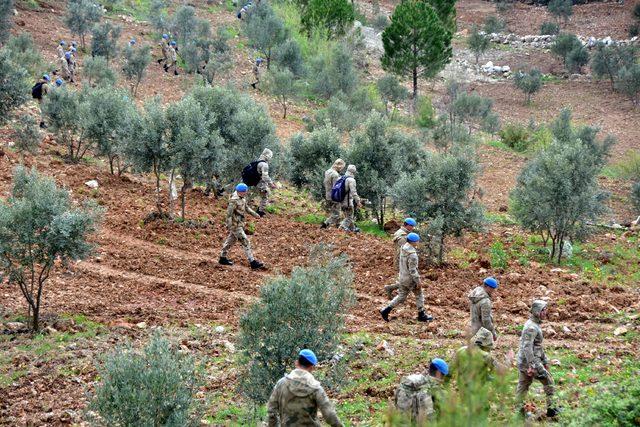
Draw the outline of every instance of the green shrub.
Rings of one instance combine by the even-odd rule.
[[[528,147],[529,151],[537,152],[546,148],[552,143],[553,139],[553,135],[550,129],[546,126],[540,126],[531,133],[529,138]]]
[[[528,72],[525,72],[520,70],[515,74],[514,78],[514,82],[515,86],[525,94],[525,103],[530,104],[532,96],[541,89],[542,85],[542,76],[541,72],[537,69],[533,69]]]
[[[633,9],[633,14],[634,18],[640,20],[640,3],[636,3]]]
[[[499,134],[501,139],[504,144],[513,149],[520,152],[526,151],[529,147],[530,143],[530,131],[524,126],[517,124],[507,124],[500,130]]]
[[[477,26],[473,25],[471,33],[467,39],[467,44],[470,50],[474,53],[475,59],[476,64],[478,64],[480,56],[485,53],[488,48],[490,44],[490,40],[488,36],[480,32]]]
[[[98,415],[97,424],[129,426],[180,426],[199,425],[199,418],[195,412],[196,404],[195,397],[199,383],[199,377],[192,357],[180,352],[166,339],[156,332],[142,351],[136,351],[130,347],[121,348],[106,358],[103,365],[99,369],[100,381],[89,408]]]
[[[89,57],[85,59],[83,68],[84,74],[87,78],[87,84],[90,86],[100,86],[105,85],[110,86],[114,85],[117,79],[115,71],[111,68],[104,57],[99,56],[95,57]]]
[[[632,187],[631,196],[632,203],[636,211],[636,213],[640,213],[640,181],[636,181],[633,185]]]
[[[373,26],[376,30],[381,31],[382,31],[388,26],[390,22],[388,17],[383,14],[379,14],[374,18],[373,22]]]
[[[635,22],[631,24],[628,31],[629,37],[631,37],[632,38],[637,36],[640,35],[640,22]]]
[[[635,64],[629,67],[623,67],[619,72],[617,81],[615,86],[618,91],[629,97],[634,107],[638,107],[640,104],[640,64]]]
[[[505,21],[497,16],[493,15],[489,15],[485,20],[483,29],[485,33],[489,34],[496,33],[500,33],[506,29],[506,25]]]
[[[243,367],[240,376],[240,392],[256,403],[265,403],[275,383],[292,367],[300,349],[311,348],[321,361],[331,358],[337,350],[347,311],[354,303],[353,276],[345,256],[334,256],[328,246],[318,246],[311,249],[309,266],[294,268],[290,275],[271,278],[260,290],[260,299],[249,307],[240,320],[239,349]]]
[[[0,125],[4,124],[10,118],[10,114],[28,100],[29,86],[27,82],[27,72],[17,63],[11,60],[11,55],[9,51],[5,49],[0,49]]]
[[[35,45],[31,34],[25,32],[10,38],[6,45],[11,59],[15,63],[27,69],[31,75],[40,75],[45,71],[45,67],[43,59],[38,49]]]
[[[573,14],[573,0],[551,0],[548,4],[548,9],[551,14],[559,21],[561,19],[566,23],[571,15]]]
[[[13,24],[13,20],[14,0],[0,0],[0,44],[6,41],[10,34],[10,30]]]
[[[37,120],[31,115],[25,114],[20,116],[14,128],[15,148],[17,152],[34,154],[37,152],[42,139],[42,135],[39,129]]]
[[[429,96],[421,96],[418,98],[417,107],[416,122],[420,127],[425,128],[433,128],[436,123],[436,111]]]
[[[494,269],[505,270],[508,266],[508,255],[504,248],[503,242],[496,241],[491,245],[489,253],[490,257],[491,267]]]
[[[640,400],[640,383],[634,375],[622,382],[608,383],[600,388],[587,402],[575,411],[571,411],[565,415],[569,426],[582,426],[586,425],[593,426],[637,426],[640,419],[640,405],[637,404]]]
[[[540,30],[540,34],[543,35],[555,35],[559,34],[560,29],[558,24],[553,22],[544,22],[541,26]]]
[[[308,4],[303,10],[301,23],[309,34],[315,27],[321,27],[327,29],[331,35],[336,36],[342,35],[346,32],[347,28],[355,19],[355,12],[352,3],[347,0],[309,0]]]
[[[570,51],[565,60],[565,64],[568,70],[572,73],[581,73],[583,67],[589,63],[589,53],[587,49],[583,46],[579,46]]]

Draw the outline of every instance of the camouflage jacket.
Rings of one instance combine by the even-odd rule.
[[[482,327],[488,330],[495,335],[496,333],[492,316],[492,302],[489,295],[482,286],[478,286],[469,293],[468,297],[470,301],[470,307],[471,327],[470,334],[473,335]]]
[[[491,351],[494,345],[493,335],[490,331],[482,326],[470,340],[470,345],[461,347],[456,354],[456,360],[454,365],[460,376],[469,377],[475,374],[477,369],[481,367],[476,360],[481,360],[486,376],[493,370],[505,371],[506,367],[503,366],[492,356]]]
[[[269,174],[269,167],[268,160],[264,159],[260,156],[259,162],[256,167],[261,179],[257,185],[258,189],[266,188],[272,184],[272,180]]]
[[[394,404],[397,410],[402,412],[410,417],[416,423],[421,426],[425,421],[433,417],[435,412],[434,407],[434,397],[439,387],[439,381],[433,377],[426,374],[413,374],[403,378],[394,393]]]
[[[332,202],[331,193],[332,193],[332,189],[335,184],[340,177],[340,174],[331,166],[324,174],[324,178],[323,182],[325,190],[325,200]]]
[[[417,250],[410,243],[406,243],[401,247],[399,262],[399,279],[400,283],[412,282],[418,284],[420,281],[420,275],[418,269],[418,259]]]
[[[177,54],[176,50],[173,46],[169,46],[168,51],[168,58],[169,62],[173,63],[177,61]]]
[[[543,333],[540,326],[541,321],[534,307],[530,319],[525,323],[520,340],[520,345],[517,360],[518,369],[522,371],[527,371],[529,367],[532,367],[538,375],[542,375],[546,370],[544,366],[548,363],[542,344],[543,342]]]
[[[360,198],[357,192],[356,180],[351,172],[345,172],[347,177],[345,182],[346,194],[342,204],[343,207],[355,207],[355,205],[360,203]]]
[[[248,206],[246,198],[239,196],[237,192],[234,192],[230,198],[227,210],[226,220],[226,224],[229,229],[243,228],[245,224],[245,217],[247,213],[255,217],[259,217],[259,215]]]
[[[65,51],[63,46],[62,45],[58,45],[57,48],[57,54],[58,58],[64,58],[65,56]]]
[[[394,250],[395,248],[394,262],[396,266],[398,266],[400,254],[401,250],[403,246],[407,241],[407,236],[410,232],[404,227],[402,227],[396,231],[393,236]]]
[[[268,413],[268,427],[280,426],[285,427],[293,427],[322,426],[316,416],[319,409],[324,419],[332,427],[344,427],[339,419],[332,404],[328,398],[320,383],[316,380],[311,373],[301,369],[295,369],[277,382],[269,399],[267,407]]]

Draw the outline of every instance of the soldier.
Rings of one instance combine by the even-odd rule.
[[[71,76],[68,62],[66,56],[66,55],[70,53],[66,53],[58,59],[59,72],[61,77],[66,80],[70,79],[70,75]]]
[[[345,161],[339,158],[333,163],[332,167],[325,171],[323,183],[325,190],[325,203],[328,216],[321,226],[321,228],[326,228],[330,226],[338,226],[340,219],[340,211],[341,203],[333,201],[331,195],[333,187],[340,177],[340,174],[345,167]]]
[[[167,34],[163,34],[162,39],[159,44],[161,48],[162,54],[162,58],[158,59],[157,63],[160,64],[164,61],[165,63],[164,67],[166,72],[166,65],[168,61],[169,49],[169,35]]]
[[[76,48],[72,46],[67,53],[69,53],[69,57],[67,61],[68,63],[71,77],[71,81],[73,82],[75,78],[77,70],[77,66],[76,55],[77,50]]]
[[[400,255],[398,280],[399,284],[398,295],[391,301],[387,307],[380,311],[381,316],[385,321],[389,321],[389,315],[393,308],[405,301],[409,293],[412,292],[416,295],[416,304],[418,311],[418,315],[417,320],[423,322],[432,321],[433,317],[426,314],[424,306],[424,298],[420,281],[420,275],[418,269],[418,257],[416,247],[420,239],[419,235],[415,233],[409,233],[407,236],[407,243],[402,247]]]
[[[65,48],[66,44],[64,40],[61,40],[58,45],[56,50],[58,59],[61,58],[63,58],[65,54]]]
[[[246,195],[249,187],[243,183],[236,185],[236,190],[231,196],[227,210],[226,223],[229,233],[224,243],[219,260],[219,264],[224,265],[233,265],[233,263],[228,257],[228,252],[238,240],[243,247],[252,269],[258,269],[264,266],[261,262],[255,259],[252,252],[250,243],[244,231],[245,221],[245,216],[247,213],[257,218],[261,217],[247,205]]]
[[[37,101],[39,106],[40,112],[40,118],[41,118],[39,126],[44,129],[48,126],[45,124],[44,117],[43,104],[44,98],[48,93],[50,78],[49,74],[44,74],[41,79],[33,86],[32,91],[32,95]]]
[[[442,359],[438,358],[434,358],[430,363],[428,374],[415,374],[404,377],[396,389],[394,395],[394,403],[397,410],[408,416],[415,425],[423,425],[428,421],[433,419],[435,414],[434,404],[436,399],[436,394],[444,378],[449,372],[449,368],[446,362]]]
[[[360,204],[361,200],[357,193],[355,175],[357,170],[355,165],[349,165],[345,174],[346,178],[345,184],[346,192],[341,208],[344,215],[344,218],[339,228],[347,231],[358,232],[361,230],[356,227],[354,219],[355,211]]]
[[[317,358],[311,350],[303,349],[300,353],[295,365],[295,369],[277,382],[268,401],[268,427],[287,426],[320,426],[317,416],[318,409],[322,413],[324,420],[333,427],[343,427],[343,424],[338,417],[333,406],[320,383],[312,375],[313,368],[317,363]]]
[[[258,160],[256,167],[260,180],[256,187],[260,193],[260,197],[261,197],[257,213],[262,217],[266,214],[265,209],[267,205],[271,189],[276,188],[276,186],[269,175],[269,163],[273,156],[273,152],[269,149],[265,148]]]
[[[165,72],[169,72],[169,71],[173,66],[174,75],[179,75],[177,68],[177,44],[175,41],[171,41],[169,45],[167,63],[165,63],[164,68]]]
[[[256,85],[260,83],[260,76],[261,68],[260,68],[263,61],[263,59],[261,58],[257,58],[254,64],[252,69],[255,80],[255,82],[251,83],[252,88],[256,90]]]
[[[458,373],[458,378],[471,378],[475,377],[475,373],[469,370],[477,368],[474,364],[473,356],[477,355],[482,362],[483,366],[483,379],[487,378],[489,373],[493,371],[500,373],[506,373],[506,366],[498,362],[491,354],[494,344],[493,336],[491,332],[483,327],[481,327],[472,338],[469,345],[461,347],[457,352],[455,366]]]
[[[475,335],[478,330],[483,327],[491,332],[494,342],[497,338],[497,334],[493,323],[492,310],[492,303],[491,298],[498,285],[498,281],[492,277],[484,278],[483,285],[477,287],[471,291],[468,295],[470,302],[470,310],[471,324],[469,336]]]
[[[55,88],[59,88],[60,87],[64,84],[64,80],[61,78],[57,78],[55,82]]]
[[[417,225],[417,222],[412,218],[406,218],[404,221],[403,226],[394,233],[393,240],[395,253],[394,254],[394,264],[397,269],[399,265],[399,261],[400,253],[401,249],[407,241],[406,236],[411,232],[412,232]],[[395,284],[388,285],[384,287],[386,293],[389,299],[393,299],[393,291],[399,289],[399,282],[396,280]]]
[[[554,417],[559,413],[553,402],[554,390],[554,382],[551,375],[548,370],[548,361],[543,348],[543,333],[540,325],[547,317],[547,302],[542,300],[534,300],[531,307],[531,314],[529,319],[525,324],[521,335],[517,363],[519,371],[519,379],[516,392],[517,400],[522,404],[530,386],[535,379],[541,382],[546,396],[547,410],[547,417]],[[524,407],[522,407],[520,412],[524,413]]]

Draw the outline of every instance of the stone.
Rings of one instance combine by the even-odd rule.
[[[5,324],[6,328],[11,331],[18,331],[22,330],[27,329],[27,325],[21,322],[9,322]]]
[[[568,334],[572,332],[566,325],[562,327],[563,332],[566,334]]]
[[[551,327],[547,327],[544,329],[545,335],[549,336],[553,336],[557,335],[557,332]]]
[[[226,340],[222,342],[226,350],[231,353],[235,353],[235,345],[232,343]]]
[[[624,326],[621,326],[617,328],[613,331],[614,336],[626,335],[624,334],[628,333],[628,328]]]
[[[222,326],[217,326],[214,328],[215,332],[220,334],[225,332],[225,328]]]
[[[136,328],[137,327],[140,329],[146,329],[147,327],[147,326],[146,322],[142,321],[144,322],[140,322],[136,324]]]
[[[383,340],[377,347],[378,350],[387,352],[388,354],[392,356],[395,355],[395,351],[391,346],[386,340]]]
[[[85,181],[85,185],[90,188],[92,189],[96,189],[100,186],[99,185],[97,180],[91,180],[86,182]]]

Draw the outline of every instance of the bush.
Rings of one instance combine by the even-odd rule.
[[[498,132],[503,143],[514,150],[521,152],[527,151],[530,144],[530,133],[527,127],[516,124],[507,124]]]
[[[242,358],[243,369],[240,378],[240,389],[243,395],[260,404],[266,402],[274,385],[292,366],[302,348],[311,348],[321,361],[331,358],[336,352],[344,327],[345,315],[354,302],[353,277],[345,255],[335,257],[325,245],[312,248],[308,267],[295,267],[290,276],[273,278],[260,288],[260,299],[249,307],[240,320],[240,332],[238,348]]]
[[[633,22],[630,26],[628,32],[630,38],[636,37],[636,36],[640,35],[640,22]]]
[[[227,72],[233,66],[233,58],[230,47],[227,43],[231,36],[226,28],[222,27],[218,27],[216,34],[211,42],[211,51],[204,67],[201,72],[207,84],[212,85],[216,77],[223,73]]]
[[[636,3],[634,6],[633,10],[633,14],[634,18],[640,20],[640,3]]]
[[[38,49],[35,45],[31,34],[25,32],[10,38],[6,45],[6,48],[9,52],[10,57],[13,62],[24,68],[32,75],[41,75],[45,70],[44,61]]]
[[[636,212],[640,214],[640,181],[636,181],[633,185],[632,187],[631,194],[631,199],[634,209],[635,207]]]
[[[469,48],[475,55],[476,64],[478,64],[480,56],[486,52],[489,47],[490,43],[489,37],[485,34],[481,33],[475,24],[472,28],[470,36],[467,39],[467,44]]]
[[[196,411],[196,395],[200,382],[200,378],[192,356],[180,352],[156,331],[141,352],[127,346],[119,349],[106,357],[102,366],[98,368],[100,381],[90,405],[90,410],[99,416],[95,421],[99,424],[129,426],[199,426],[199,415]]]
[[[416,122],[420,128],[431,128],[435,126],[436,122],[436,111],[432,103],[431,99],[427,96],[421,96],[418,100],[417,107]]]
[[[566,23],[571,15],[573,14],[573,0],[550,0],[547,6],[549,11],[558,21],[561,19]]]
[[[0,125],[7,122],[12,112],[28,100],[29,88],[27,81],[27,72],[18,64],[12,60],[10,52],[6,49],[0,49]]]
[[[83,68],[84,74],[87,78],[87,84],[92,87],[99,86],[113,86],[116,82],[117,78],[116,74],[112,68],[111,69],[105,58],[100,56],[94,58],[90,57],[85,59]]]
[[[570,412],[566,414],[567,425],[572,426],[594,425],[603,426],[636,426],[640,417],[640,405],[637,404],[640,398],[640,383],[633,378],[629,378],[621,382],[607,383],[590,393],[590,397],[587,402],[576,410]]]
[[[346,32],[347,28],[355,20],[355,12],[352,4],[347,0],[309,0],[307,6],[303,8],[301,23],[308,33],[311,33],[313,29],[319,27],[328,30],[332,36],[338,36],[342,35]]]
[[[583,48],[582,44],[575,34],[561,33],[556,39],[554,43],[551,48],[551,52],[558,56],[563,60],[563,64],[568,67],[567,61],[570,53],[573,51],[576,51]]]
[[[640,64],[635,64],[630,67],[625,67],[620,70],[618,74],[618,80],[615,86],[617,90],[630,98],[634,107],[638,107],[640,104]]]
[[[149,7],[149,12],[146,18],[159,33],[165,33],[169,31],[170,24],[169,22],[167,8],[168,4],[168,0],[151,0]]]
[[[541,89],[542,85],[542,75],[540,71],[536,69],[532,69],[531,71],[527,72],[519,71],[515,74],[514,78],[514,82],[515,86],[525,94],[525,103],[530,104],[532,95],[536,93]]]
[[[43,109],[50,131],[54,133],[56,137],[56,142],[68,148],[67,159],[72,162],[79,162],[90,147],[85,141],[76,137],[80,124],[80,97],[78,92],[63,87],[49,92],[43,103]]]
[[[85,36],[90,30],[95,23],[99,22],[102,17],[103,13],[101,6],[89,0],[68,0],[67,7],[67,11],[64,18],[64,23],[70,30],[72,34],[79,35],[81,39],[81,46],[85,48]]]
[[[125,48],[124,55],[123,74],[127,79],[131,81],[131,91],[134,97],[136,96],[139,85],[143,78],[147,67],[151,61],[151,46],[142,46],[138,48],[129,45]]]
[[[379,14],[375,16],[375,17],[372,24],[374,28],[378,31],[382,31],[389,25],[390,21],[388,17],[383,14]]]
[[[294,135],[290,141],[288,154],[291,182],[298,188],[308,188],[317,200],[324,200],[325,194],[323,183],[324,172],[331,166],[336,159],[343,156],[340,134],[329,123],[316,129],[306,136],[299,134]]]
[[[568,70],[572,73],[581,73],[582,67],[588,64],[589,60],[589,55],[588,51],[584,46],[580,46],[575,48],[570,52],[566,58],[565,64]]]
[[[491,266],[492,269],[500,270],[502,271],[508,268],[508,255],[505,250],[502,242],[496,241],[491,246],[489,251]]]
[[[591,72],[598,78],[602,78],[606,77],[610,80],[611,88],[613,91],[620,71],[623,68],[632,66],[635,62],[635,46],[623,46],[619,45],[613,46],[608,46],[603,43],[599,43],[596,47],[591,60]]]
[[[272,69],[267,76],[266,82],[266,86],[270,94],[276,97],[277,100],[283,108],[283,120],[287,115],[287,102],[296,94],[296,82],[293,74],[289,69],[286,68],[282,69]]]
[[[301,77],[305,71],[301,50],[299,45],[294,39],[290,39],[277,46],[273,56],[274,62],[282,68],[287,68],[296,77]]]
[[[408,91],[405,87],[401,85],[397,78],[393,75],[388,74],[382,77],[376,82],[376,86],[384,105],[386,114],[389,115],[389,104],[391,104],[394,110],[396,109],[398,104],[408,98]]]
[[[551,22],[544,22],[541,26],[540,30],[540,34],[543,35],[558,35],[560,31],[559,25],[557,23]]]
[[[344,45],[340,43],[335,45],[328,56],[316,58],[312,64],[314,79],[312,86],[315,93],[327,99],[339,92],[349,95],[354,91],[358,83],[358,77],[353,63],[353,59],[350,53]]]
[[[489,15],[485,20],[483,29],[486,34],[499,33],[503,32],[506,28],[506,24],[504,20],[499,18],[498,16],[493,15]]]
[[[42,135],[38,127],[38,121],[31,115],[24,114],[19,117],[14,129],[15,148],[17,152],[22,154],[27,153],[33,154],[37,153],[40,144],[42,140]]]
[[[13,24],[13,20],[14,0],[0,0],[0,45],[8,39],[10,35],[10,30]]]
[[[275,13],[269,4],[265,2],[261,2],[252,8],[245,21],[245,33],[252,47],[261,53],[265,59],[269,70],[272,57],[273,49],[278,45],[286,40],[287,36],[283,21]]]
[[[92,30],[92,38],[91,53],[92,57],[101,56],[105,58],[107,62],[116,57],[118,52],[118,48],[117,44],[122,30],[120,26],[115,26],[108,22],[103,22],[94,26]]]
[[[15,171],[11,196],[6,200],[0,201],[0,263],[2,272],[9,284],[18,286],[28,304],[32,330],[38,331],[40,310],[44,286],[49,276],[57,265],[66,266],[69,262],[84,259],[91,252],[91,246],[86,240],[87,235],[95,231],[95,227],[100,211],[90,204],[79,208],[71,198],[68,191],[57,187],[53,179],[41,176],[34,170],[30,172],[19,166]]]

